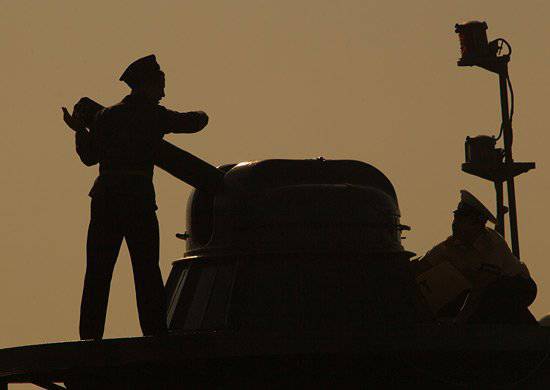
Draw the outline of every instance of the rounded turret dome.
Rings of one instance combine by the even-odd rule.
[[[371,165],[357,161],[316,159],[312,160],[268,160],[225,166],[224,188],[214,196],[195,191],[189,201],[187,222],[189,235],[186,256],[220,255],[239,253],[257,253],[335,252],[344,253],[405,252],[401,244],[401,232],[405,227],[399,223],[400,214],[394,188],[385,175]]]

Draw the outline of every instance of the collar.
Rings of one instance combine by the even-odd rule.
[[[122,103],[129,104],[133,104],[144,105],[142,104],[151,105],[158,105],[158,102],[154,101],[153,101],[142,95],[133,94],[129,94],[123,98]]]
[[[459,239],[451,235],[446,239],[446,243],[449,245],[454,246],[462,246],[466,245]]]
[[[458,246],[465,246],[472,247],[476,248],[477,247],[486,240],[487,235],[489,234],[492,229],[485,227],[485,228],[480,234],[474,241],[470,243],[466,243],[457,238],[452,235],[448,237],[446,241],[449,245]]]

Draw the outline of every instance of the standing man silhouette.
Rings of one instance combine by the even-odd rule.
[[[164,97],[165,77],[153,54],[139,59],[129,65],[120,78],[131,88],[131,93],[116,105],[103,109],[96,114],[93,122],[87,123],[80,102],[76,105],[72,116],[63,108],[65,122],[76,132],[76,150],[83,163],[89,166],[99,163],[99,174],[89,194],[91,198],[91,216],[87,240],[87,265],[82,298],[79,329],[81,339],[101,339],[103,335],[110,285],[113,271],[123,239],[126,239],[132,263],[140,325],[144,336],[166,333],[166,298],[159,263],[159,228],[156,212],[155,192],[152,181],[155,149],[166,133],[194,133],[203,129],[208,123],[208,116],[203,112],[176,112],[159,105],[160,100]]]

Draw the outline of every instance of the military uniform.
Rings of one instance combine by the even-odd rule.
[[[452,317],[457,314],[466,296],[473,293],[482,296],[476,312],[471,318],[470,322],[503,322],[507,323],[524,322],[532,323],[532,317],[527,309],[536,296],[536,285],[530,275],[526,265],[514,256],[503,237],[493,229],[485,227],[473,242],[465,243],[455,236],[451,236],[431,249],[416,265],[418,285],[432,311],[439,317]],[[471,194],[462,195],[462,201],[486,215],[488,220],[495,220],[484,207],[480,208],[480,201],[470,199]]]
[[[129,249],[133,270],[140,323],[144,335],[166,332],[166,298],[159,263],[159,229],[156,213],[155,193],[152,181],[154,153],[164,134],[171,132],[180,133],[192,133],[200,130],[207,124],[208,118],[203,112],[181,113],[169,110],[145,96],[133,93],[124,98],[119,104],[101,110],[89,126],[89,132],[84,129],[76,131],[76,151],[85,165],[99,164],[99,174],[89,194],[92,198],[90,223],[87,240],[87,264],[81,308],[80,333],[82,339],[101,338],[103,334],[111,277],[123,238],[125,238]],[[148,56],[137,61],[128,67],[121,79],[134,87],[141,77],[160,70],[154,56]]]

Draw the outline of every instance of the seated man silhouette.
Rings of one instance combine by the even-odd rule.
[[[537,288],[526,266],[513,255],[505,241],[495,230],[486,227],[487,220],[496,224],[496,219],[488,209],[468,191],[462,190],[460,203],[454,213],[451,236],[427,252],[425,256],[416,262],[417,280],[421,291],[432,311],[439,318],[451,318],[458,323],[537,324],[527,307],[535,300]]]
[[[89,166],[99,163],[99,174],[90,192],[91,202],[91,214],[87,242],[87,265],[82,299],[79,331],[81,339],[101,339],[103,335],[111,278],[122,240],[126,239],[132,263],[140,324],[144,335],[160,334],[166,332],[166,300],[163,282],[159,266],[159,229],[156,213],[155,193],[152,180],[155,149],[166,133],[193,133],[205,128],[209,117],[203,112],[176,112],[159,105],[160,100],[164,97],[165,77],[153,54],[133,62],[119,78],[130,86],[132,92],[119,103],[98,112],[92,122],[86,115],[85,98],[76,105],[72,116],[63,108],[65,122],[76,132],[76,150],[83,163]]]

